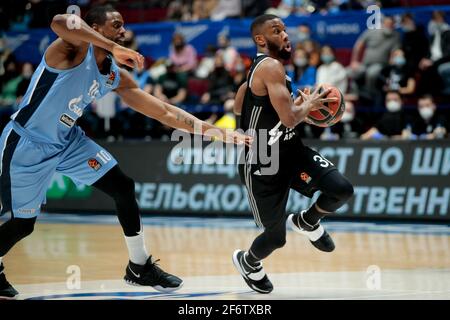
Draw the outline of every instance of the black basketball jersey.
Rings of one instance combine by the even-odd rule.
[[[298,130],[295,128],[287,128],[282,124],[278,115],[270,100],[269,95],[261,96],[254,95],[251,90],[253,75],[255,71],[264,60],[272,58],[263,54],[258,54],[253,62],[247,77],[247,89],[245,93],[241,114],[240,124],[240,128],[245,131],[249,130],[255,130],[256,139],[260,140],[262,139],[266,141],[270,150],[276,145],[279,149],[280,154],[284,154],[295,146],[303,146]],[[286,86],[290,93],[293,99],[293,96],[290,77],[286,76]]]

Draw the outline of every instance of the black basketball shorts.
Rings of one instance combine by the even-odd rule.
[[[262,165],[248,163],[239,165],[239,172],[242,183],[246,186],[250,208],[253,214],[255,222],[260,228],[274,223],[286,217],[286,207],[290,189],[292,188],[303,195],[312,198],[315,192],[319,190],[317,185],[320,178],[329,172],[336,169],[333,163],[314,150],[305,146],[301,146],[295,151],[281,159],[281,164],[277,173],[272,175],[263,175]]]

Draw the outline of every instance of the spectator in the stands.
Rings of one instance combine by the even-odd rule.
[[[313,66],[318,67],[321,61],[320,56],[320,44],[312,39],[308,39],[298,44],[297,47],[298,48],[304,49],[308,55],[309,59],[309,65]]]
[[[347,92],[347,86],[348,82],[346,70],[340,63],[336,61],[334,53],[331,47],[326,45],[322,47],[320,56],[322,64],[318,67],[317,71],[316,84],[329,84],[336,87],[344,94]]]
[[[242,6],[241,0],[219,0],[218,2],[211,12],[211,20],[215,21],[222,20],[228,18],[238,18],[241,16],[241,12]]]
[[[341,11],[350,10],[361,10],[365,8],[360,0],[343,0],[341,1],[337,1],[339,6],[339,10]]]
[[[362,120],[358,117],[356,117],[356,111],[353,102],[349,101],[345,101],[345,110],[343,115],[340,121],[331,127],[331,132],[336,135],[340,138],[347,139],[351,139],[358,138],[363,132],[364,125]]]
[[[228,99],[224,104],[224,113],[218,120],[214,122],[214,126],[215,125],[220,128],[229,129],[233,130],[236,129],[236,119],[235,115],[233,111],[234,101],[234,99]]]
[[[383,20],[382,29],[369,29],[362,33],[354,45],[349,72],[350,77],[355,81],[359,90],[359,95],[371,100],[376,92],[376,82],[383,67],[388,64],[390,53],[394,50],[400,48],[401,42],[400,36],[398,32],[394,30],[394,21],[393,17],[386,16]],[[362,61],[358,60],[362,54]]]
[[[3,84],[0,94],[0,105],[7,107],[12,107],[15,105],[17,96],[16,93],[20,82],[24,79],[23,74],[24,68],[21,73],[17,73],[17,64],[14,60],[10,60],[6,66],[5,79],[7,79]],[[27,69],[25,66],[25,71]]]
[[[405,138],[416,137],[420,139],[436,139],[443,138],[447,136],[448,128],[449,123],[444,115],[437,112],[436,106],[431,95],[426,95],[419,98],[417,108],[417,112],[413,121],[412,122],[411,130],[405,131]]]
[[[180,0],[175,0],[170,2],[168,7],[167,10],[167,19],[173,21],[190,21],[191,19],[191,9],[189,4],[184,1]]]
[[[2,89],[2,88],[6,82],[7,82],[13,78],[17,77],[19,73],[17,66],[17,62],[15,57],[10,51],[8,48],[4,47],[4,49],[3,53],[0,53],[0,93]],[[0,48],[1,50],[1,45]]]
[[[209,19],[211,15],[212,10],[213,10],[217,3],[217,0],[193,0],[192,5],[192,12],[191,16],[190,21],[197,21],[207,19]]]
[[[16,91],[16,105],[19,105],[28,88],[29,84],[30,84],[32,75],[33,75],[34,69],[32,64],[27,62],[23,64],[22,69],[21,77],[22,77],[21,81],[18,83]]]
[[[157,81],[157,83],[155,86],[154,93],[156,97],[164,101],[175,105],[184,102],[187,96],[187,83],[186,78],[182,74],[178,72],[174,64],[170,61],[168,61],[166,66],[167,72],[161,76]]]
[[[407,122],[406,115],[403,109],[401,94],[397,91],[391,91],[386,94],[385,103],[387,111],[381,117],[374,126],[367,131],[361,135],[361,139],[365,140],[372,139],[384,139],[388,138],[395,139],[401,139],[403,130],[406,126]]]
[[[216,54],[221,56],[223,58],[225,69],[233,75],[236,70],[237,65],[240,61],[239,53],[235,47],[231,45],[230,40],[226,35],[222,34],[218,36],[218,45],[219,49]]]
[[[124,46],[133,50],[137,51],[139,50],[137,41],[134,33],[131,29],[127,29],[125,32],[124,39]]]
[[[214,69],[215,60],[215,56],[217,51],[216,47],[212,45],[208,45],[205,51],[205,53],[201,60],[199,62],[197,67],[195,71],[195,76],[198,78],[202,79],[206,79],[209,75]]]
[[[293,57],[293,70],[288,70],[288,74],[292,79],[292,84],[294,92],[298,89],[303,89],[306,87],[311,87],[315,85],[316,81],[316,76],[317,68],[314,66],[309,64],[309,57],[305,50],[299,48],[294,51]]]
[[[296,14],[307,13],[306,7],[309,3],[308,1],[302,0],[281,0],[276,8],[270,8],[265,12],[268,14],[273,14],[278,16],[282,18],[286,18],[288,16],[292,14]]]
[[[421,69],[422,77],[418,89],[418,94],[439,94],[444,92],[450,94],[450,26],[445,20],[445,14],[441,11],[434,11],[430,22],[428,26],[428,31],[431,37],[430,52],[429,57],[422,59],[419,64],[419,68]]]
[[[210,74],[208,84],[208,91],[203,94],[200,100],[204,104],[208,104],[223,105],[226,101],[234,96],[233,90],[234,86],[233,83],[233,79],[228,71],[225,69],[223,56],[219,55],[216,55],[215,60],[215,67],[212,73]]]
[[[172,39],[172,44],[170,48],[169,58],[172,63],[173,67],[177,73],[184,73],[186,76],[192,72],[193,72],[197,64],[197,53],[195,49],[192,45],[186,43],[184,37],[181,33],[175,32]]]
[[[406,61],[406,67],[410,75],[415,75],[418,69],[419,64],[421,60],[429,55],[429,41],[425,31],[425,28],[421,25],[417,25],[411,13],[406,13],[402,15],[401,22],[403,32],[402,45]]]
[[[383,94],[388,91],[398,91],[402,95],[410,95],[415,93],[416,86],[416,82],[414,76],[406,66],[406,59],[403,50],[399,49],[395,49],[391,54],[390,61],[388,66],[384,67],[380,73],[378,86],[381,90],[380,94]]]
[[[311,29],[309,25],[305,23],[302,23],[296,28],[296,32],[292,33],[290,37],[290,41],[292,42],[292,47],[301,47],[303,48],[304,43],[309,40],[312,40],[311,31]]]
[[[248,17],[256,17],[263,14],[269,8],[271,4],[269,0],[241,0],[242,2],[242,7],[243,11],[242,12],[243,16]]]
[[[243,58],[244,57],[239,56],[238,62],[234,72],[230,75],[233,77],[233,92],[237,92],[240,86],[246,81],[247,73],[247,66],[251,65],[251,59],[247,57]]]

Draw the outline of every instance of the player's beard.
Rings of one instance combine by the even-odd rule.
[[[289,60],[291,57],[291,52],[286,50],[283,48],[280,49],[280,47],[274,43],[269,40],[267,40],[267,45],[269,52],[275,55],[276,57],[285,61]]]

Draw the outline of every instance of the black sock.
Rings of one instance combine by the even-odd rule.
[[[322,218],[328,214],[329,213],[324,213],[317,210],[316,204],[313,204],[303,215],[303,220],[308,224],[312,226],[315,226]]]
[[[256,258],[249,250],[244,255],[244,261],[249,265],[252,267],[253,267],[257,266],[260,262],[260,259]]]

